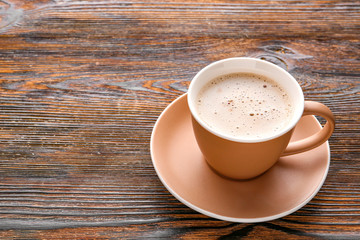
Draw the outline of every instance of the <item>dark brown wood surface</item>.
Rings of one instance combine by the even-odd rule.
[[[360,106],[360,1],[213,1],[178,0],[162,1],[130,1],[2,0],[0,4],[0,239],[134,239],[138,238],[231,239],[242,238],[310,239],[360,239]],[[275,63],[289,71],[301,84],[307,100],[319,101],[329,106],[336,116],[336,130],[329,141],[331,148],[331,166],[324,186],[311,202],[293,214],[274,221],[254,224],[240,224],[216,220],[195,212],[178,201],[164,188],[157,176],[151,162],[149,143],[153,126],[160,113],[172,101],[186,91],[192,77],[202,68],[213,61],[236,56],[246,56],[262,58]]]

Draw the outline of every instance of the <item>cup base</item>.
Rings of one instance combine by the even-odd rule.
[[[250,181],[262,176],[264,174],[269,170],[267,170],[264,172],[260,174],[253,177],[247,178],[235,178],[228,176],[225,175],[221,173],[212,167],[206,160],[207,159],[204,159],[208,166],[214,173],[223,178],[234,181]]]

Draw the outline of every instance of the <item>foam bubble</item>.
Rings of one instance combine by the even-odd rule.
[[[270,136],[284,128],[290,120],[293,112],[291,99],[281,86],[271,79],[258,75],[243,73],[232,73],[215,78],[202,88],[198,96],[197,107],[197,111],[201,114],[201,118],[211,127],[221,132],[235,137],[256,138],[262,138]]]

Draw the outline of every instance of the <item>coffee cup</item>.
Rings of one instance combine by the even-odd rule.
[[[293,76],[283,69],[274,64],[260,59],[240,57],[224,59],[210,64],[197,73],[190,84],[187,96],[188,104],[191,114],[194,134],[198,145],[209,166],[220,175],[233,179],[250,179],[261,175],[273,166],[280,157],[308,151],[326,142],[333,132],[335,125],[335,120],[331,110],[322,103],[311,101],[305,101],[302,89]],[[302,117],[307,115],[316,115],[324,118],[327,122],[320,131],[307,138],[293,142],[289,142],[296,125]]]

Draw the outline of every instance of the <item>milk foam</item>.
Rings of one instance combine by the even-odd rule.
[[[288,125],[293,114],[293,108],[291,99],[281,86],[271,79],[263,76],[247,73],[232,73],[215,78],[202,88],[198,95],[197,102],[197,111],[201,119],[211,128],[222,133],[236,138],[251,139],[258,139],[270,137],[279,132]]]

